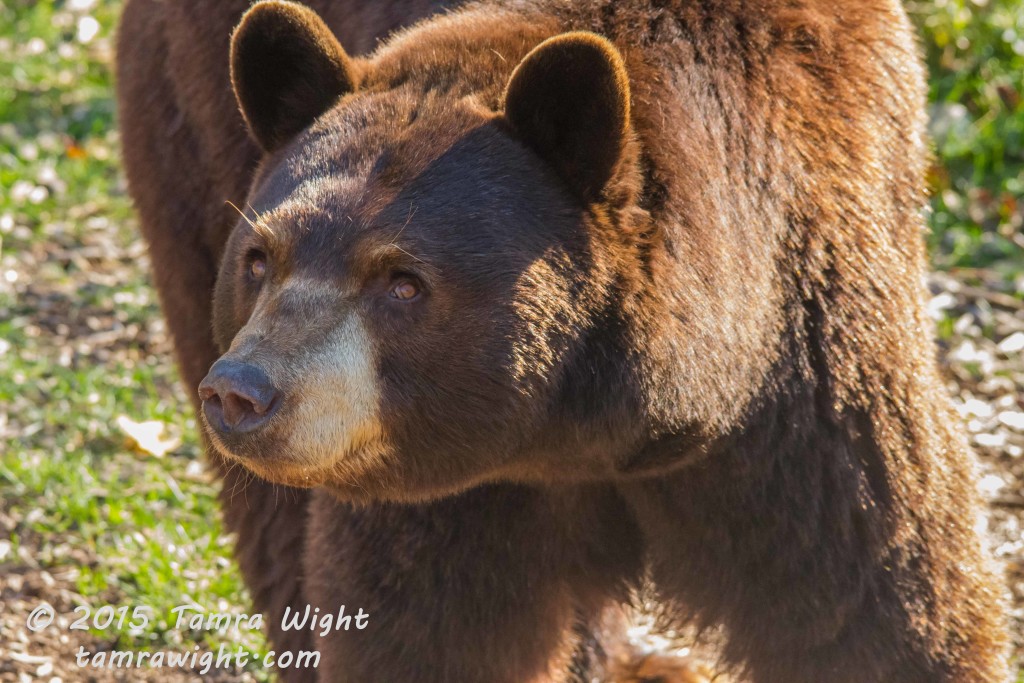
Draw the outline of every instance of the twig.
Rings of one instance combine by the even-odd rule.
[[[996,306],[1016,311],[1024,309],[1024,301],[1010,295],[965,285],[960,286],[958,293],[966,297],[976,299],[983,299]]]
[[[992,506],[1020,509],[1024,509],[1024,496],[1020,495],[1007,495],[995,498],[990,501]]]

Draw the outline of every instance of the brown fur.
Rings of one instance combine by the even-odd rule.
[[[320,680],[546,682],[588,677],[587,632],[645,579],[654,585],[666,623],[724,627],[723,660],[755,683],[999,681],[1006,676],[1001,606],[977,536],[971,465],[937,377],[922,288],[923,81],[912,35],[896,1],[743,0],[659,2],[480,2],[399,31],[366,57],[374,39],[435,9],[428,3],[309,2],[322,18],[283,2],[258,5],[239,28],[228,74],[229,37],[248,3],[131,0],[125,11],[118,64],[125,159],[185,381],[193,390],[218,355],[266,369],[285,394],[284,405],[262,431],[240,436],[210,430],[225,483],[225,516],[255,602],[277,624],[285,605],[360,606],[372,615],[368,630],[332,634],[316,643],[324,654]],[[346,325],[371,344],[347,362],[373,367],[372,388],[328,362],[329,339]],[[407,305],[387,298],[393,282],[414,280],[423,294]],[[334,419],[360,432],[326,440],[313,418]],[[309,633],[272,633],[277,649],[310,648]],[[266,280],[247,278],[253,251],[267,258]],[[237,463],[274,481],[316,489],[274,488],[228,464]],[[324,375],[332,375],[338,403],[323,408]],[[224,202],[253,207],[242,221]]]

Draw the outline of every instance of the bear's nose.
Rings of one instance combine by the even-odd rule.
[[[263,370],[256,365],[222,359],[214,363],[207,375],[199,386],[199,394],[207,420],[214,429],[227,433],[243,433],[253,431],[267,422],[279,404],[279,393]]]

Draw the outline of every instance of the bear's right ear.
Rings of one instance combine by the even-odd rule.
[[[278,0],[264,0],[253,5],[243,17],[232,37],[230,62],[232,83],[239,106],[254,140],[266,151],[274,150],[312,123],[314,119],[332,106],[342,96],[356,88],[356,73],[351,60],[328,27],[314,11],[300,4]]]

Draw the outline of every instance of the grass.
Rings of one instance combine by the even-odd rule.
[[[925,39],[924,46],[930,73],[931,131],[936,147],[937,162],[930,177],[932,188],[931,243],[934,261],[944,267],[991,267],[1007,274],[1018,275],[1024,268],[1024,240],[1021,235],[1024,222],[1024,4],[1019,0],[930,0],[907,4]]]
[[[144,256],[117,159],[117,137],[110,68],[112,36],[121,3],[65,2],[19,2],[0,4],[0,140],[0,433],[4,444],[0,462],[0,509],[19,523],[10,531],[6,555],[15,559],[23,548],[44,568],[74,568],[70,578],[87,605],[149,605],[156,619],[144,630],[96,633],[115,647],[217,646],[219,642],[240,643],[258,652],[264,646],[260,635],[181,633],[166,622],[171,607],[191,602],[216,611],[245,612],[249,603],[219,522],[215,487],[204,473],[194,424],[172,368],[156,298],[145,272]],[[161,459],[128,447],[117,417],[162,421],[182,445]]]
[[[162,618],[178,604],[194,603],[220,611],[244,612],[249,602],[218,521],[215,486],[203,473],[195,426],[169,362],[169,348],[117,160],[117,135],[110,69],[112,37],[120,2],[7,0],[0,4],[0,245],[0,439],[0,510],[13,520],[0,568],[28,555],[43,567],[65,570],[87,604],[148,605]],[[1024,10],[1018,0],[930,0],[909,6],[924,35],[930,69],[933,128],[938,162],[932,174],[931,247],[939,268],[991,268],[1009,281],[1024,276],[1021,235],[1024,186]],[[160,617],[144,630],[102,634],[116,647],[217,645],[221,642],[241,643],[257,651],[265,646],[258,634],[244,632],[227,637],[178,632]],[[161,421],[181,444],[169,455],[159,458],[127,447],[117,417]]]

